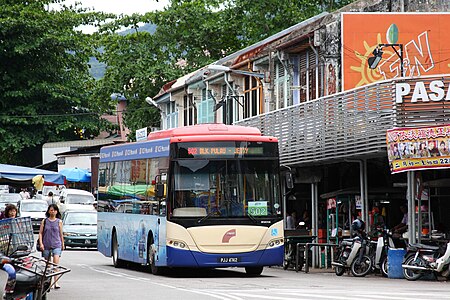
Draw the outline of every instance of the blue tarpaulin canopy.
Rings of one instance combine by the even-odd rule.
[[[49,183],[56,184],[64,184],[64,176],[56,172],[45,170],[27,167],[17,166],[14,165],[0,164],[0,182],[13,182],[17,181],[20,182],[31,181],[35,176],[40,175],[44,175],[44,181]]]
[[[60,170],[59,173],[65,176],[67,180],[67,181],[76,182],[90,182],[91,180],[91,175],[88,170],[78,168],[74,167],[76,168],[68,168]]]

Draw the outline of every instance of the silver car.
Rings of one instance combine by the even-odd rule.
[[[73,211],[69,210],[64,213],[63,218],[63,230],[64,242],[65,246],[74,247],[97,248],[97,211]]]

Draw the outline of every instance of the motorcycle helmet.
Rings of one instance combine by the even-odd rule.
[[[359,219],[355,219],[352,223],[352,230],[355,231],[363,231],[365,228],[365,222]]]

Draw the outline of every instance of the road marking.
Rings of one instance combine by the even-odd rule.
[[[310,286],[303,289],[288,289],[271,288],[263,289],[216,289],[212,290],[204,289],[192,289],[182,288],[154,281],[151,278],[131,275],[126,273],[98,267],[94,267],[84,264],[78,264],[81,268],[88,269],[94,272],[135,281],[140,281],[180,291],[193,293],[203,295],[222,300],[242,300],[258,298],[260,299],[281,300],[296,300],[300,298],[315,299],[327,299],[346,300],[350,298],[348,290],[342,289],[332,289],[321,287],[316,287]],[[364,299],[370,299],[421,300],[426,298],[449,299],[448,291],[441,290],[419,291],[415,292],[409,291],[397,291],[393,287],[392,292],[384,291],[369,291],[365,289],[352,289],[351,294],[356,295],[364,295]]]
[[[188,292],[205,295],[213,297],[218,299],[225,300],[245,300],[236,296],[225,295],[219,292],[214,291],[214,292],[210,291],[198,290],[181,288],[174,286],[166,284],[155,282],[150,279],[151,278],[139,277],[135,276],[121,272],[108,270],[102,268],[94,267],[84,264],[78,264],[79,267],[100,273],[116,277],[120,277],[131,280],[139,281],[143,281],[152,284],[181,291]]]

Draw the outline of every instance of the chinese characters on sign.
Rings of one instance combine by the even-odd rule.
[[[400,128],[388,130],[386,136],[387,150],[391,173],[396,173],[411,170],[417,170],[435,168],[450,168],[450,153],[449,149],[450,145],[450,125],[437,126],[420,128]]]

